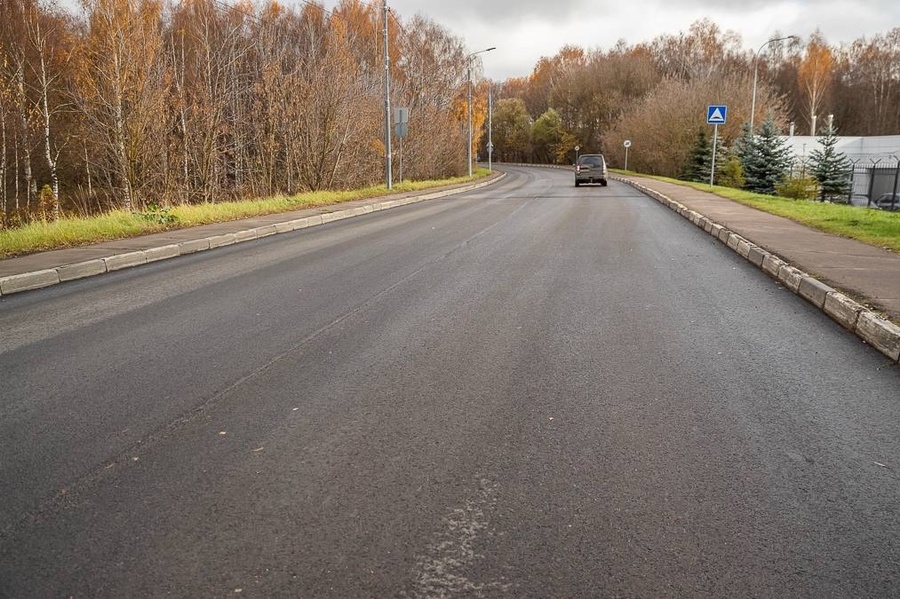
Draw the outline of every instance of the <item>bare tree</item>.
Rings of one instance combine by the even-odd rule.
[[[398,52],[397,73],[393,86],[398,95],[398,102],[410,109],[409,136],[404,140],[404,173],[409,178],[436,178],[460,174],[466,170],[466,153],[467,133],[464,129],[467,115],[459,110],[466,79],[466,52],[462,41],[439,24],[417,14],[404,28],[396,47]]]

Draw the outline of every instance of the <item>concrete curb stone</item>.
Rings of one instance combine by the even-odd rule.
[[[147,263],[147,256],[144,250],[120,254],[116,254],[103,259],[106,264],[106,268],[107,272],[111,272]]]
[[[48,269],[3,277],[0,281],[0,292],[4,295],[51,286],[60,282],[59,275],[55,269]]]
[[[740,236],[732,232],[728,237],[726,244],[729,248],[736,252],[738,251],[739,243],[743,240]]]
[[[816,306],[831,318],[896,363],[900,362],[900,327],[854,301],[842,293],[788,263],[776,255],[763,249],[705,216],[695,217],[696,212],[656,191],[626,178],[616,177],[616,179],[642,191],[704,229],[709,234],[777,280],[793,292]]]
[[[180,255],[185,255],[201,251],[205,251],[209,249],[209,240],[205,238],[203,239],[188,241],[178,244]]]
[[[251,230],[243,230],[235,233],[236,243],[240,243],[257,239],[256,231]]]
[[[808,275],[795,267],[785,263],[779,269],[777,277],[785,286],[793,292],[797,293],[803,279]]]
[[[840,292],[832,291],[827,294],[823,307],[824,311],[833,319],[850,331],[855,332],[860,313],[866,308]]]
[[[256,232],[257,238],[262,238],[273,235],[277,234],[277,230],[275,225],[266,225],[252,229]],[[202,248],[207,250],[208,248]],[[323,222],[325,222],[324,219],[323,217]]]
[[[234,233],[229,233],[220,235],[207,238],[209,243],[209,248],[212,249],[218,247],[222,247],[230,245],[236,243],[236,237]]]
[[[766,257],[770,254],[758,246],[752,245],[748,252],[747,259],[751,262],[758,267],[762,268],[763,263]]]
[[[829,293],[834,292],[832,288],[814,278],[809,276],[804,276],[798,287],[797,294],[821,309],[824,309],[824,305],[826,298]]]
[[[179,246],[176,244],[170,244],[168,245],[162,246],[145,250],[147,257],[147,263],[173,258],[179,256],[181,253]]]
[[[56,269],[60,282],[64,282],[103,274],[107,272],[106,262],[102,259],[97,259],[79,263],[63,266]]]
[[[865,310],[860,313],[856,328],[856,333],[868,343],[896,362],[900,362],[900,327],[886,320],[881,318],[871,311]]]
[[[766,273],[775,278],[778,279],[778,274],[782,266],[787,265],[784,261],[771,253],[767,253],[763,260],[762,268]]]

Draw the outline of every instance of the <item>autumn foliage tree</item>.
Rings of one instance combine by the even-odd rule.
[[[164,163],[165,120],[159,119],[164,113],[165,76],[162,59],[162,40],[158,32],[162,7],[156,0],[85,0],[85,8],[88,14],[88,33],[82,40],[79,48],[77,82],[81,111],[95,133],[103,151],[99,164],[106,179],[121,196],[123,207],[130,211],[142,200],[145,192],[153,194],[153,186],[159,182]]]
[[[805,54],[798,67],[798,79],[804,94],[805,103],[810,129],[809,135],[816,135],[816,120],[824,105],[831,81],[834,60],[831,50],[820,33],[816,33],[812,36],[807,45]]]
[[[37,0],[13,0],[0,4],[0,186],[5,225],[39,216],[38,188],[52,189],[54,209],[85,213],[115,207],[138,211],[152,203],[211,202],[309,190],[360,187],[384,180],[384,76],[391,84],[391,105],[410,108],[409,136],[392,148],[395,162],[403,151],[406,178],[440,178],[465,173],[465,47],[458,37],[421,15],[405,24],[396,13],[388,15],[389,69],[384,73],[383,14],[378,4],[343,0],[332,11],[310,2],[296,9],[273,1],[257,5],[246,0],[230,5],[214,0],[83,0],[78,15],[67,14]],[[488,85],[476,70],[474,86],[474,122],[479,133],[486,122]]]

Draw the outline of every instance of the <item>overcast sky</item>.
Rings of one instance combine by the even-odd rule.
[[[731,30],[739,34],[746,49],[754,51],[776,33],[798,35],[805,39],[818,28],[832,46],[900,28],[900,0],[619,0],[615,1],[599,0],[388,0],[388,5],[403,21],[419,13],[437,22],[464,41],[471,52],[496,45],[496,50],[482,56],[485,76],[497,80],[528,75],[542,56],[554,56],[566,43],[589,49],[610,49],[621,38],[631,45],[650,40],[660,35],[686,32],[692,22],[708,17],[724,31]],[[332,8],[337,1],[325,0],[325,8]],[[299,5],[301,0],[281,0],[287,4]]]

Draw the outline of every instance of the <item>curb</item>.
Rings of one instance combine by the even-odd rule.
[[[856,335],[895,363],[900,363],[900,327],[895,324],[803,271],[789,264],[783,259],[703,215],[669,198],[663,194],[633,181],[619,177],[612,177],[637,189],[678,213],[777,280],[794,293],[814,305],[843,327]]]
[[[497,175],[476,183],[433,192],[415,192],[411,195],[336,211],[299,218],[271,225],[267,225],[230,233],[142,250],[116,254],[103,258],[64,265],[54,268],[0,277],[0,296],[38,289],[73,280],[99,275],[163,260],[288,232],[432,199],[447,197],[491,185],[505,178],[506,174],[499,171]]]

